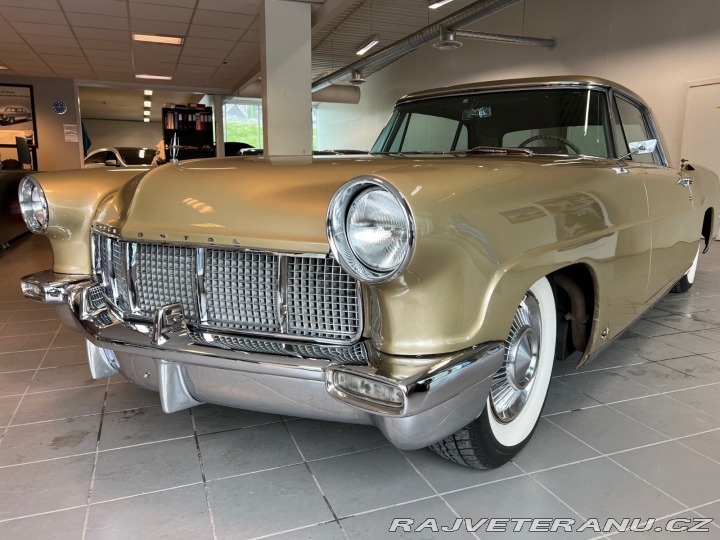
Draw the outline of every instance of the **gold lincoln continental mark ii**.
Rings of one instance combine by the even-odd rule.
[[[648,107],[631,91],[601,79],[559,77],[462,85],[403,96],[368,156],[287,159],[248,157],[200,160],[165,165],[149,171],[113,170],[66,171],[25,177],[20,186],[20,206],[29,229],[47,236],[54,252],[54,268],[22,279],[22,288],[27,298],[56,304],[64,324],[86,337],[90,371],[95,379],[120,373],[139,386],[158,391],[165,412],[208,403],[281,414],[377,426],[392,443],[405,450],[428,446],[441,456],[475,468],[493,468],[505,463],[525,446],[539,421],[555,361],[585,364],[668,291],[686,291],[693,283],[699,253],[706,251],[719,230],[720,186],[716,174],[688,163],[672,168]]]

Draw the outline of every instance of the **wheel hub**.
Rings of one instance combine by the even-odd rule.
[[[490,399],[492,411],[498,420],[503,423],[508,423],[518,416],[526,404],[533,389],[533,383],[537,372],[540,353],[541,319],[538,301],[529,293],[518,306],[507,342],[504,365],[495,373],[491,384]]]

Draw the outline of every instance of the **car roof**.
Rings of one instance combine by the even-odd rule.
[[[630,90],[614,82],[602,78],[587,76],[553,76],[544,77],[513,79],[479,82],[435,88],[407,94],[398,100],[396,104],[422,99],[496,90],[526,88],[539,88],[557,86],[579,86],[583,87],[592,86],[603,88],[613,88],[621,91],[640,103],[645,104],[644,100]]]

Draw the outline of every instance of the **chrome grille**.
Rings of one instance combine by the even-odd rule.
[[[252,335],[261,334],[319,343],[326,345],[353,343],[359,339],[362,328],[362,308],[357,283],[332,258],[280,255],[232,249],[185,247],[164,244],[127,242],[95,235],[96,267],[99,271],[104,294],[125,315],[150,320],[161,306],[178,303],[182,305],[188,323],[200,331],[233,332]],[[304,354],[319,356],[308,349]]]
[[[268,254],[212,249],[206,251],[205,282],[208,304],[208,320],[213,326],[276,333],[280,330],[278,322],[279,280],[277,257]]]
[[[359,325],[359,309],[356,282],[340,266],[334,259],[318,259],[303,257],[288,257],[287,277],[287,298],[288,332],[294,335],[315,336],[327,338],[343,337],[350,340],[356,335]]]
[[[98,285],[90,288],[88,292],[88,302],[90,309],[94,310],[98,310],[104,306],[103,293],[102,287]]]
[[[197,289],[196,250],[192,248],[177,247],[161,244],[145,244],[137,243],[135,289],[139,314],[149,317],[153,316],[158,309],[166,305],[177,303],[182,305],[186,317],[192,321],[197,319]]]

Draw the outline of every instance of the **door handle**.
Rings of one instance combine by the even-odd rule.
[[[693,179],[688,177],[681,177],[677,182],[677,184],[686,187],[688,187],[693,184]]]

